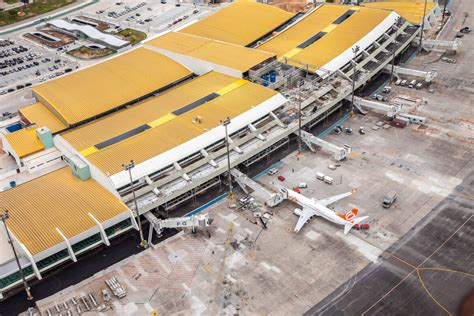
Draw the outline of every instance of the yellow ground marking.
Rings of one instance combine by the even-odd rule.
[[[467,276],[474,277],[474,274],[469,273],[461,271],[445,268],[418,268],[418,270],[427,270],[438,271],[442,271],[456,273],[462,274]]]
[[[411,264],[395,255],[392,254],[392,258],[393,257],[398,260],[414,269],[418,269],[417,267]]]
[[[427,288],[424,283],[422,279],[420,273],[420,271],[417,267],[416,271],[418,276],[418,278],[422,286],[426,292],[435,303],[449,315],[451,316],[452,314],[442,305],[437,301]]]
[[[472,215],[462,223],[444,242],[427,257],[417,266],[415,266],[400,258],[392,254],[392,257],[402,262],[413,269],[401,280],[373,304],[360,315],[366,315],[368,311],[369,311],[398,287],[412,274],[416,271],[420,282],[423,287],[432,300],[449,315],[453,315],[449,311],[440,304],[431,294],[426,287],[420,275],[419,271],[424,270],[431,270],[448,271],[456,273],[460,273],[466,275],[474,277],[474,275],[465,272],[448,269],[442,268],[419,268],[442,248],[452,237],[456,235],[459,230],[468,222],[469,222],[474,215]]]
[[[411,272],[416,271],[419,280],[422,286],[426,292],[435,303],[441,308],[449,315],[453,315],[443,306],[438,302],[427,288],[422,279],[420,272],[425,270],[428,271],[442,271],[462,274],[467,276],[474,277],[474,274],[469,273],[461,271],[445,268],[424,268],[410,264],[410,263],[397,256],[392,254],[392,258],[393,257],[408,266],[415,270]]]
[[[205,264],[201,267],[203,267],[203,269],[212,274],[213,273],[212,268],[209,264]]]

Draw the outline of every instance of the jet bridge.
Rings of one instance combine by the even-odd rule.
[[[267,189],[258,183],[248,177],[248,176],[236,169],[232,169],[231,172],[235,180],[246,194],[249,194],[251,188],[253,190],[252,195],[261,200],[265,202],[266,205],[270,207],[274,207],[281,203],[283,200],[282,196],[279,194],[271,191]]]
[[[412,69],[400,67],[401,66],[394,66],[394,73],[398,78],[398,75],[404,75],[422,78],[425,82],[430,83],[433,81],[437,74],[437,70],[425,71]],[[384,69],[387,71],[391,72],[392,66],[390,65],[386,65]]]
[[[362,112],[360,113],[366,114],[366,112],[361,108],[367,108],[377,110],[386,113],[387,117],[394,118],[396,115],[401,109],[399,105],[391,105],[375,101],[369,100],[364,99],[359,97],[354,97],[354,106]],[[351,96],[347,96],[345,100],[351,100]]]
[[[457,52],[461,45],[461,41],[458,39],[456,39],[452,41],[439,40],[431,39],[424,39],[423,42],[423,49],[428,50],[452,51]]]
[[[341,161],[347,158],[347,151],[343,148],[328,142],[309,133],[305,131],[301,131],[301,135],[302,139],[305,143],[310,149],[311,151],[315,152],[316,150],[315,146],[319,147],[324,150],[334,153],[334,159],[337,161]]]
[[[161,236],[162,232],[164,228],[182,228],[191,227],[193,232],[195,231],[195,227],[207,227],[211,225],[212,221],[208,214],[201,214],[184,217],[171,218],[167,219],[159,219],[151,212],[146,212],[144,215],[146,219],[150,222],[150,226],[148,238],[148,241],[151,242],[153,235],[153,230],[155,230],[158,236]]]

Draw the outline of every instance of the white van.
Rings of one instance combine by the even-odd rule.
[[[328,176],[324,176],[323,181],[328,184],[333,184],[333,178],[332,178]]]
[[[316,178],[319,180],[325,181],[324,180],[325,175],[323,173],[319,172],[316,173]]]
[[[409,88],[415,88],[415,87],[417,83],[417,81],[416,80],[412,80],[409,84]]]

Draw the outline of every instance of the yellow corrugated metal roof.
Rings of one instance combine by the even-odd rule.
[[[54,114],[45,107],[42,103],[39,102],[32,105],[27,106],[20,109],[19,110],[20,115],[24,117],[30,124],[35,124],[39,127],[46,126],[54,133],[65,129],[66,127]]]
[[[387,11],[367,9],[358,7],[358,11],[326,35],[313,44],[294,56],[295,60],[304,62],[313,65],[317,67],[321,67],[335,58],[348,49],[368,34],[386,18],[391,13]]]
[[[423,17],[424,5],[424,1],[388,1],[386,2],[382,2],[366,3],[362,4],[366,7],[391,10],[395,11],[409,22],[417,25],[422,23]],[[426,14],[432,11],[437,4],[432,2],[428,2],[427,5]]]
[[[87,213],[91,213],[100,223],[108,220],[126,211],[127,207],[117,198],[94,180],[83,181],[72,175],[71,170],[66,167],[0,193],[0,208],[9,210],[11,216],[8,222],[9,228],[15,236],[33,255],[50,248],[59,243],[63,242],[63,239],[56,230],[56,226],[68,238],[75,236],[97,225]]]
[[[143,124],[151,123],[182,107],[216,91],[236,81],[236,78],[215,72],[210,72],[176,87],[156,97],[151,98],[144,102],[131,107],[80,127],[61,135],[79,151],[126,132]]]
[[[291,18],[293,14],[272,6],[259,3],[241,2],[236,2],[202,20],[191,25],[179,31],[179,32],[191,34],[231,43],[246,46],[279,26]]]
[[[252,49],[237,45],[209,39],[199,36],[183,33],[171,32],[157,38],[147,43],[149,45],[168,50],[169,51],[193,57],[227,67],[238,70],[243,73],[257,65],[275,56],[274,54],[260,50]]]
[[[85,69],[51,81],[35,86],[33,90],[39,100],[66,124],[74,124],[103,113],[174,82],[191,74],[189,70],[176,62],[154,51],[144,48],[140,48]]]
[[[132,159],[137,163],[143,162],[169,150],[219,125],[221,120],[227,117],[233,118],[275,95],[277,92],[244,80],[237,80],[227,88],[221,89],[221,95],[187,112],[172,118],[157,126],[127,139],[94,152],[87,156],[88,160],[104,172],[111,175],[121,171],[123,162]],[[187,102],[180,106],[186,106]]]
[[[22,158],[34,153],[39,152],[45,148],[36,135],[36,128],[30,129],[21,129],[12,133],[6,134],[5,137],[13,149],[20,158]]]
[[[272,96],[276,94],[276,92],[272,90],[264,88],[259,85],[247,82],[247,83],[236,88],[222,96],[204,104],[180,116],[179,115],[179,120],[198,128],[203,132],[219,125],[221,120],[225,119],[227,117],[233,118],[270,98]],[[200,118],[199,123],[193,123],[196,117]]]
[[[318,8],[291,27],[282,32],[264,44],[258,47],[258,49],[271,52],[277,54],[279,58],[328,26],[341,15],[348,10],[348,6],[323,5]]]
[[[345,6],[325,4],[314,11],[308,16],[286,31],[283,32],[258,48],[264,50],[276,53],[281,59],[285,56],[290,58],[289,63],[299,67],[303,64],[308,64],[313,68],[318,68],[323,66],[348,49],[361,39],[368,34],[391,13],[388,11],[365,8]],[[320,32],[326,32],[326,34],[314,43],[304,48],[297,48],[297,46]],[[336,19],[350,9],[357,11],[340,24],[332,24]]]

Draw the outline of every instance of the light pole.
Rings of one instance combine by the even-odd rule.
[[[395,26],[396,26],[394,42],[393,41],[394,46],[392,52],[392,61],[390,77],[390,83],[392,83],[393,79],[394,70],[395,64],[395,60],[396,48],[399,26],[399,22],[401,18],[402,17],[397,17],[395,22]]]
[[[302,150],[302,146],[301,129],[302,125],[301,114],[301,91],[298,95],[298,154],[301,154]]]
[[[447,4],[449,0],[444,0],[444,6],[442,16],[442,20],[444,24],[446,11],[447,7]]]
[[[227,117],[227,119],[223,121],[221,121],[221,123],[224,127],[225,131],[225,137],[227,153],[227,159],[228,173],[229,193],[229,199],[233,199],[232,186],[231,170],[230,161],[229,141],[228,135],[228,131],[227,127],[231,122],[229,117]]]
[[[352,81],[352,87],[351,106],[351,114],[353,113],[354,105],[355,87],[356,78],[357,74],[357,67],[356,58],[360,48],[357,44],[356,46],[352,48],[352,50],[354,54],[354,59],[353,61],[354,65],[354,69]]]
[[[135,211],[135,215],[137,219],[138,223],[140,239],[140,246],[144,248],[147,248],[147,242],[148,241],[144,240],[143,234],[140,217],[135,191],[134,186],[132,175],[132,171],[131,171],[135,166],[134,161],[130,159],[130,162],[122,165],[122,166],[126,172],[127,170],[129,174],[130,183],[132,191],[134,201]]]
[[[4,225],[8,240],[11,246],[18,268],[20,272],[27,297],[27,300],[33,300],[33,296],[32,296],[30,288],[25,278],[25,276],[20,264],[19,259],[13,244],[13,240],[12,240],[8,230],[6,221],[10,216],[8,210],[5,210],[4,212],[0,214],[0,217]]]
[[[424,5],[424,9],[422,23],[421,27],[420,42],[420,51],[422,50],[422,46],[423,36],[425,22],[426,14],[427,4],[427,0],[425,0]]]

